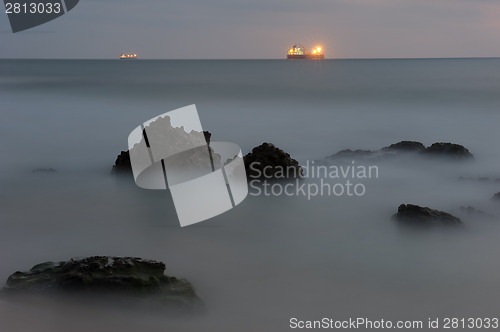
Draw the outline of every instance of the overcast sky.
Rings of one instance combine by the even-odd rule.
[[[289,46],[297,42],[307,47],[322,44],[328,58],[457,57],[500,57],[500,0],[212,0],[81,0],[78,6],[65,15],[44,25],[24,32],[12,33],[5,12],[0,13],[0,58],[117,58],[122,51],[138,53],[141,58],[167,59],[192,58],[210,59],[215,58],[283,58]]]

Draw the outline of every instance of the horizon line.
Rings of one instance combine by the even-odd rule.
[[[326,58],[322,60],[422,60],[445,59],[498,59],[500,56],[476,56],[466,57],[462,56],[460,57],[370,57],[362,58],[364,57],[342,58]],[[178,61],[180,60],[185,61],[228,61],[226,60],[235,61],[242,61],[255,60],[259,61],[278,60],[288,60],[285,58],[142,58],[138,57],[137,59],[132,59],[126,62],[140,61],[144,60],[151,61],[171,61],[169,60]],[[13,58],[5,57],[7,58],[0,57],[0,60],[108,60],[112,61],[117,60],[124,60],[119,58],[27,58]],[[314,61],[322,61],[320,60],[311,60]]]

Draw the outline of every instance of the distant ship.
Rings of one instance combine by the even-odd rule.
[[[311,51],[313,52],[308,52],[306,48],[299,44],[295,44],[288,50],[287,55],[287,59],[303,59],[320,60],[324,59],[324,53],[322,52],[322,48],[318,46]]]
[[[123,53],[120,55],[120,59],[129,60],[137,59],[137,54],[127,54]]]

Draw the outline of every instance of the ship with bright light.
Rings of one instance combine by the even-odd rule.
[[[288,50],[287,55],[287,59],[293,59],[291,60],[298,59],[320,60],[324,59],[324,52],[323,54],[322,49],[320,46],[316,46],[310,53],[306,48],[299,44],[295,44]]]
[[[125,60],[130,60],[137,59],[137,54],[127,54],[123,53],[120,55],[120,59]]]

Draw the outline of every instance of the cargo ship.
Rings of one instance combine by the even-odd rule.
[[[120,59],[130,60],[137,59],[137,54],[127,54],[123,53],[120,55]]]
[[[287,55],[287,59],[303,59],[316,60],[320,60],[324,59],[324,53],[322,52],[322,48],[319,46],[315,47],[310,53],[306,48],[299,44],[295,44],[288,50]]]

